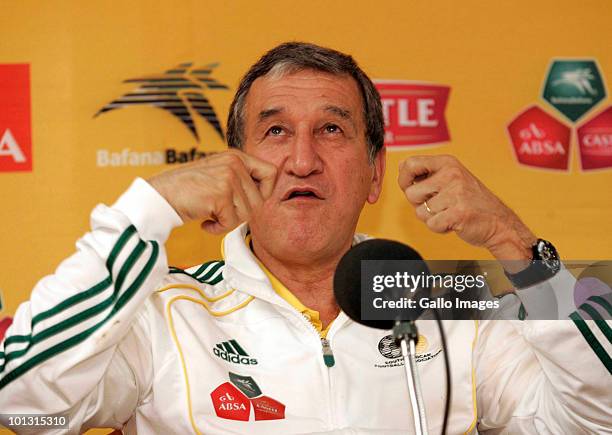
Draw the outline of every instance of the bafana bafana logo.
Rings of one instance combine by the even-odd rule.
[[[150,106],[159,108],[169,113],[175,117],[199,140],[199,135],[194,122],[194,117],[198,115],[211,125],[221,139],[225,139],[221,124],[215,111],[205,93],[206,90],[229,89],[226,85],[219,82],[211,76],[212,72],[219,65],[215,63],[206,65],[202,67],[195,67],[192,62],[181,64],[162,73],[148,75],[136,78],[127,79],[122,83],[133,83],[138,85],[135,89],[108,103],[97,112],[94,117],[113,110],[134,106]]]

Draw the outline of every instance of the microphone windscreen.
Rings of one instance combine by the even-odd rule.
[[[363,320],[361,313],[361,294],[362,260],[380,260],[371,266],[377,268],[376,274],[392,274],[395,268],[385,267],[385,262],[392,260],[409,260],[403,263],[403,269],[415,274],[423,273],[430,274],[427,266],[420,255],[413,249],[399,242],[382,239],[371,239],[353,246],[341,259],[335,272],[333,284],[335,297],[338,304],[348,317],[360,324],[374,328],[388,330],[393,328],[396,320]],[[413,310],[408,314],[413,321],[425,310]],[[391,295],[397,297],[402,296],[396,293]]]

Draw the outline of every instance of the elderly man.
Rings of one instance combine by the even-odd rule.
[[[382,351],[388,332],[368,329],[348,319],[335,303],[332,290],[333,273],[344,252],[364,238],[354,233],[362,207],[379,199],[385,167],[382,110],[376,89],[350,56],[309,43],[282,44],[264,55],[243,78],[230,109],[228,128],[230,150],[158,175],[147,181],[138,178],[112,207],[99,206],[92,212],[92,230],[78,242],[78,252],[61,264],[55,274],[38,282],[30,301],[21,306],[3,344],[0,377],[0,413],[67,414],[72,434],[91,426],[119,427],[126,433],[286,434],[309,433],[405,433],[412,430],[412,417],[400,362]],[[611,382],[608,372],[571,321],[485,322],[445,322],[454,385],[448,433],[474,433],[490,429],[495,433],[600,433],[609,428]],[[415,157],[401,164],[399,184],[420,218],[435,232],[456,231],[466,242],[485,247],[498,259],[523,260],[526,268],[543,247],[554,253],[553,245],[537,239],[518,217],[452,157]],[[195,219],[209,232],[228,233],[222,244],[223,258],[186,270],[168,268],[163,246],[172,228]],[[444,405],[443,361],[437,332],[431,322],[420,322],[420,370],[429,424],[433,434],[440,430]],[[546,276],[552,283],[563,272],[553,271]],[[508,270],[520,282],[521,270]]]

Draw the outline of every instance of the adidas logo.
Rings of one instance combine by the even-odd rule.
[[[238,364],[249,365],[257,365],[258,361],[254,358],[249,357],[245,350],[240,346],[236,340],[231,339],[231,340],[216,344],[213,350],[214,355],[226,361]]]

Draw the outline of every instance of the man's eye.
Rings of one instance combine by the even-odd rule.
[[[270,135],[277,136],[282,134],[283,132],[283,128],[279,126],[273,126],[268,130],[268,134]]]
[[[334,124],[329,124],[324,127],[324,131],[327,133],[339,133],[342,131],[339,126],[338,126]]]

